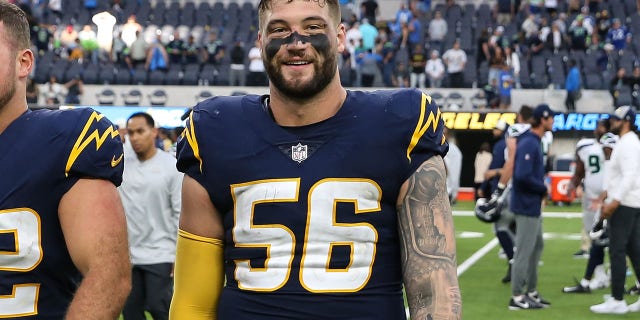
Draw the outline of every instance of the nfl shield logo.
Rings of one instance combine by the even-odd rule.
[[[307,150],[307,145],[303,145],[299,143],[296,145],[291,147],[291,156],[292,160],[296,161],[299,163],[307,159],[308,155]]]

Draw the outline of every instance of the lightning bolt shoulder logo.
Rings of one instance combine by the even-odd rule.
[[[413,134],[409,145],[407,149],[406,156],[409,161],[411,161],[411,153],[418,143],[420,139],[425,133],[427,129],[432,128],[434,134],[437,130],[441,115],[441,112],[438,107],[435,115],[432,111],[428,111],[428,105],[431,104],[431,97],[430,97],[423,93],[421,100],[421,112],[418,121],[417,125]],[[447,141],[443,138],[440,144],[443,144]]]
[[[66,164],[65,171],[65,176],[67,176],[71,168],[79,156],[91,142],[95,140],[96,151],[100,149],[104,142],[109,138],[113,139],[119,136],[118,131],[111,125],[105,129],[101,134],[97,128],[90,133],[89,133],[91,126],[101,120],[105,116],[94,111],[89,117],[85,124],[72,149]],[[118,159],[113,156],[111,163],[112,167],[118,166],[123,157],[122,153]]]

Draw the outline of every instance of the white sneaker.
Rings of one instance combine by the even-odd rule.
[[[629,311],[626,302],[623,300],[620,301],[610,297],[604,303],[596,305],[591,306],[590,309],[592,312],[602,314],[625,314]]]
[[[638,301],[632,304],[628,305],[628,311],[631,312],[640,312],[640,299],[639,297]]]

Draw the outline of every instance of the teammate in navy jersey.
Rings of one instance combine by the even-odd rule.
[[[116,188],[121,183],[123,150],[117,132],[107,119],[91,109],[80,109],[65,111],[49,110],[29,111],[26,102],[26,82],[34,64],[34,56],[30,49],[29,29],[25,14],[17,7],[2,0],[0,4],[0,130],[0,242],[0,318],[25,319],[116,319],[130,289],[130,276],[125,219]]]
[[[347,91],[340,85],[336,56],[345,49],[345,28],[340,22],[340,11],[337,0],[273,0],[258,3],[260,26],[258,38],[270,83],[270,96],[215,97],[195,106],[178,147],[178,168],[185,173],[175,272],[175,289],[169,317],[174,319],[406,319],[402,290],[404,285],[412,319],[459,319],[462,311],[456,269],[454,230],[445,184],[445,171],[442,158],[448,151],[440,111],[427,95],[417,90],[365,92]]]

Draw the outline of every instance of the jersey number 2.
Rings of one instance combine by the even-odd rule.
[[[341,223],[336,221],[335,205],[339,202],[349,202],[354,204],[356,214],[380,211],[381,189],[374,181],[366,179],[324,179],[311,186],[308,197],[308,208],[301,260],[299,282],[309,292],[354,292],[363,288],[370,278],[375,255],[378,236],[377,230],[370,224],[365,222],[351,223]],[[235,247],[256,248],[266,248],[267,254],[263,267],[252,267],[249,260],[236,260],[235,276],[241,289],[266,292],[274,291],[285,285],[289,277],[297,241],[294,234],[287,226],[279,224],[263,224],[257,225],[253,223],[255,205],[263,203],[298,202],[300,179],[274,179],[257,181],[232,186],[235,207],[234,212],[235,223],[232,231]],[[329,267],[334,246],[348,246],[351,252],[349,264],[341,270]]]
[[[32,270],[41,262],[43,253],[41,244],[40,221],[39,215],[30,209],[24,208],[17,208],[19,209],[0,210],[0,236],[5,237],[9,239],[13,238],[14,244],[13,251],[9,248],[0,248],[0,270],[12,272],[27,272]],[[13,317],[33,315],[37,314],[37,303],[39,291],[39,284],[35,283],[13,284],[11,295],[0,295],[0,318],[9,318]]]

